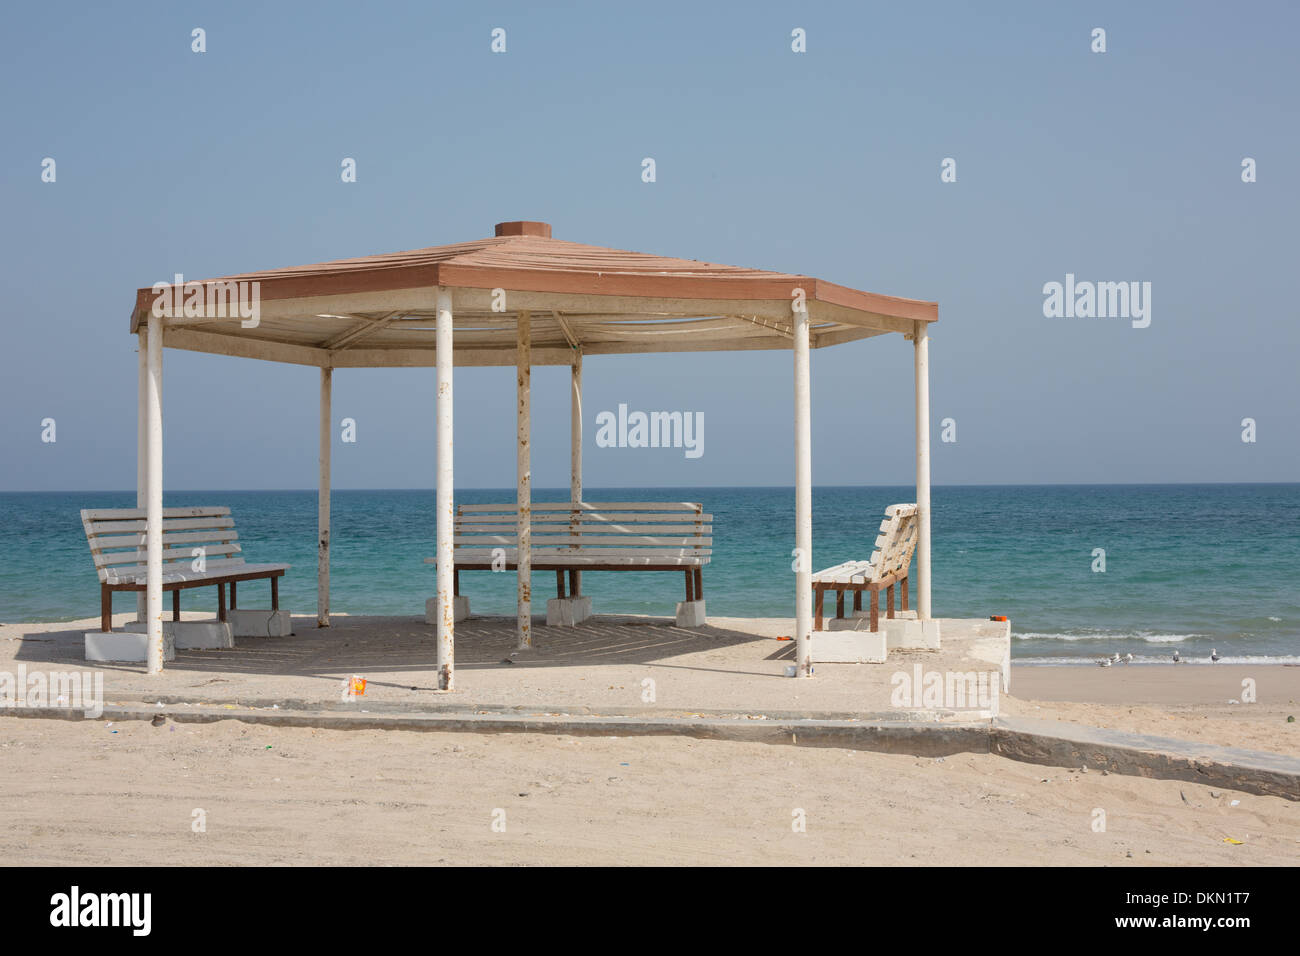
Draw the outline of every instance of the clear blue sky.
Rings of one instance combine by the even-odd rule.
[[[559,238],[817,276],[854,287],[940,302],[932,343],[935,483],[1300,480],[1300,327],[1295,296],[1300,12],[1287,3],[707,4],[164,3],[11,5],[0,40],[0,209],[4,339],[0,351],[0,490],[134,488],[136,359],[127,321],[135,289],[178,273],[199,277],[481,238],[501,219],[545,219]],[[792,484],[791,356],[787,353],[593,357],[586,363],[587,485]],[[317,370],[172,351],[166,352],[165,481],[168,488],[305,488],[315,486]],[[911,345],[896,335],[814,352],[814,481],[819,484],[901,484],[912,481]],[[344,370],[335,374],[335,418],[356,418],[359,441],[335,448],[335,487],[431,487],[433,478],[434,370]],[[514,481],[513,371],[506,369],[457,370],[457,484],[506,487]],[[594,414],[618,406],[704,412],[706,454],[594,448]],[[1152,322],[1044,318],[1042,286],[1069,273],[1088,280],[1152,282]],[[545,368],[534,373],[534,485],[567,485],[567,372]],[[938,421],[956,419],[957,443],[939,443]],[[507,54],[489,52],[492,28],[507,29]],[[358,183],[340,182],[342,158],[357,159]],[[1242,157],[1258,161],[1258,183],[1241,182]],[[808,53],[790,52],[792,28],[806,29]],[[658,182],[640,182],[644,156],[657,159]],[[1092,28],[1107,30],[1107,53],[1090,52]],[[1239,440],[1244,417],[1258,420],[1258,442]],[[207,53],[190,52],[192,28],[206,29]],[[939,181],[944,157],[957,160],[957,183]],[[41,182],[42,158],[57,160],[57,183]],[[41,443],[41,421],[57,420],[57,443]]]

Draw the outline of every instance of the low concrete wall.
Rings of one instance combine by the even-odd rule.
[[[1088,726],[1024,718],[997,718],[991,723],[990,752],[1023,762],[1066,767],[1080,767],[1136,776],[1182,780],[1300,801],[1300,760],[1285,755],[1200,744],[1194,742],[1095,728]]]
[[[394,729],[438,732],[543,733],[579,736],[671,736],[841,748],[934,757],[966,752],[988,753],[1024,762],[1163,779],[1187,780],[1218,787],[1300,801],[1300,759],[1283,755],[1219,747],[1050,721],[1010,718],[969,721],[954,713],[947,719],[905,720],[886,718],[807,719],[738,713],[675,717],[646,713],[631,715],[550,715],[521,709],[467,710],[458,701],[444,710],[385,707],[361,714],[357,704],[309,705],[311,709],[296,709],[277,703],[228,709],[172,699],[162,707],[134,704],[105,706],[99,720],[145,720],[163,714],[181,723],[203,723],[231,719],[267,725],[347,730]],[[13,708],[0,711],[13,716],[86,720],[82,711],[39,708]]]

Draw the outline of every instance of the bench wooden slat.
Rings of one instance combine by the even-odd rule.
[[[232,543],[239,539],[235,529],[231,527],[188,532],[164,532],[164,541],[169,544],[211,542]],[[116,537],[105,537],[95,536],[90,539],[92,551],[138,546],[144,546],[145,536],[143,532],[133,534]]]
[[[588,553],[564,553],[554,552],[532,553],[531,558],[532,569],[582,567],[586,565],[617,565],[634,566],[646,564],[670,564],[684,566],[703,566],[710,563],[710,556],[693,553],[675,554],[668,552],[651,556],[644,552],[606,553],[593,551]],[[457,566],[465,564],[478,564],[489,565],[502,558],[491,551],[459,553],[455,559]],[[510,565],[516,564],[517,554],[514,549],[507,549],[503,560]],[[425,563],[436,564],[436,558],[425,558]]]
[[[147,550],[136,551],[112,551],[93,553],[93,559],[97,567],[101,567],[133,563],[144,564],[147,560]],[[172,560],[194,561],[195,557],[192,553],[196,548],[188,546],[180,547],[163,547],[163,561]],[[240,545],[235,544],[202,547],[205,558],[217,554],[233,554],[241,551]]]
[[[640,545],[648,547],[686,547],[712,545],[712,538],[704,536],[679,537],[637,535],[585,535],[581,536],[559,535],[540,535],[535,532],[530,536],[534,548],[549,545]],[[453,538],[453,544],[484,545],[491,544],[512,546],[517,543],[515,535],[487,535],[458,536]]]
[[[607,522],[613,520],[651,524],[658,522],[687,522],[692,523],[711,520],[713,516],[702,511],[533,511],[533,522]],[[499,522],[519,513],[512,504],[509,509],[501,511],[482,511],[469,515],[456,514],[456,520],[469,523],[478,522]]]
[[[583,529],[601,529],[611,526],[617,531],[625,527],[630,531],[672,531],[678,529],[688,533],[695,532],[711,523],[711,516],[704,516],[704,520],[683,523],[681,518],[668,518],[651,521],[628,520],[626,516],[617,520],[591,520],[590,516],[574,519],[559,518],[548,520],[542,516],[533,515],[530,525],[535,529],[551,531],[572,527]],[[516,520],[506,521],[504,516],[470,516],[454,519],[456,527],[468,533],[489,532],[504,529],[512,530],[517,527]]]
[[[163,519],[163,533],[173,530],[187,530],[205,528],[233,527],[233,520],[228,517],[215,517],[211,518]],[[94,528],[92,537],[108,534],[120,534],[126,532],[138,532],[143,533],[146,529],[146,519],[141,519],[126,521],[107,521],[97,522],[89,527]]]
[[[579,537],[606,535],[624,536],[635,535],[654,537],[695,537],[706,536],[711,533],[710,526],[650,526],[608,525],[574,526],[565,524],[541,525],[533,522],[530,529],[533,537],[563,535]],[[503,525],[463,526],[457,524],[454,528],[454,535],[461,536],[514,535],[517,525]]]
[[[146,509],[136,508],[117,508],[115,509],[82,509],[81,514],[83,520],[97,521],[130,518],[143,518]],[[226,516],[230,514],[230,507],[206,507],[192,506],[167,508],[162,509],[163,518]]]
[[[164,569],[163,583],[189,582],[198,585],[209,582],[216,583],[221,579],[241,575],[247,575],[251,577],[267,577],[274,573],[278,574],[288,570],[290,566],[286,564],[276,564],[256,565],[241,563],[228,567],[213,567],[222,562],[209,562],[204,572],[188,570]],[[115,574],[109,584],[145,584],[145,572],[141,570],[134,574],[127,573]]]
[[[533,512],[548,511],[658,511],[702,511],[702,504],[689,502],[619,502],[607,503],[585,502],[534,502],[529,506]],[[516,504],[495,505],[491,504],[458,505],[457,513],[470,514],[496,511],[507,512],[518,509]]]
[[[109,578],[129,578],[146,575],[148,565],[141,563],[132,565],[110,566],[103,568]],[[199,575],[206,573],[214,574],[219,571],[250,567],[241,557],[236,559],[205,560],[205,571],[192,573]],[[164,562],[164,573],[171,573],[180,567],[191,568],[193,559],[183,559]]]
[[[651,557],[676,554],[683,555],[709,555],[713,550],[709,547],[668,547],[656,549],[641,547],[622,547],[611,545],[588,548],[577,548],[570,546],[547,545],[531,548],[532,553],[569,557],[590,554],[597,556],[640,555]],[[512,555],[518,552],[517,545],[512,544],[487,546],[461,545],[454,549],[454,558],[458,559],[465,555],[490,555],[500,552]]]

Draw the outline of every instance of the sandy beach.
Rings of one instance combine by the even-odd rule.
[[[252,726],[233,721],[202,725],[5,719],[0,747],[1,855],[13,863],[117,865],[190,864],[666,864],[1293,865],[1300,854],[1300,805],[1280,799],[1212,790],[1201,785],[1035,766],[984,755],[962,754],[940,759],[676,738],[583,738],[535,735],[420,734],[403,731],[338,731]],[[195,809],[205,810],[206,832],[192,832]],[[797,809],[805,812],[806,832],[791,829]],[[1105,832],[1093,830],[1098,810],[1105,813]],[[492,828],[504,810],[505,833]]]
[[[631,738],[315,729],[252,724],[0,718],[0,797],[7,811],[0,827],[0,848],[9,862],[118,864],[437,863],[668,863],[1290,865],[1300,858],[1300,803],[1192,783],[1027,764],[987,754],[962,753],[941,758],[668,736]],[[450,698],[428,694],[422,626],[400,619],[341,618],[332,635],[306,628],[300,638],[240,642],[236,650],[185,653],[159,677],[147,678],[136,665],[109,665],[106,697],[145,700],[145,690],[217,700],[272,694],[330,698],[341,674],[367,664],[377,702],[520,701],[529,709],[554,700],[594,712],[628,704],[645,673],[697,700],[745,701],[830,712],[848,707],[919,653],[893,655],[889,665],[826,665],[797,689],[783,676],[783,647],[765,632],[780,627],[730,620],[714,634],[678,631],[663,625],[547,632],[531,659],[503,665],[493,623],[467,628],[466,689]],[[1300,667],[1192,665],[1099,668],[1012,666],[1012,694],[1000,697],[1001,713],[1296,755]],[[72,624],[0,625],[2,668],[79,666],[81,621]],[[1258,702],[1240,704],[1244,678],[1254,680]],[[635,645],[602,643],[601,636],[638,635]],[[206,832],[191,831],[195,809],[205,810]],[[791,829],[796,809],[805,812],[806,832]],[[672,695],[656,712],[673,712]]]
[[[1259,666],[1206,664],[1133,665],[1106,668],[1069,666],[1019,666],[1012,664],[1012,693],[1001,700],[1003,714],[1042,717],[1105,728],[1292,755],[1300,754],[1300,666],[1280,665]],[[1242,680],[1254,680],[1257,698],[1254,703],[1242,702]]]

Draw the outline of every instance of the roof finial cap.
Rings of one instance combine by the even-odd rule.
[[[495,236],[499,237],[516,236],[533,236],[551,238],[551,227],[549,223],[537,221],[508,221],[495,224]]]

